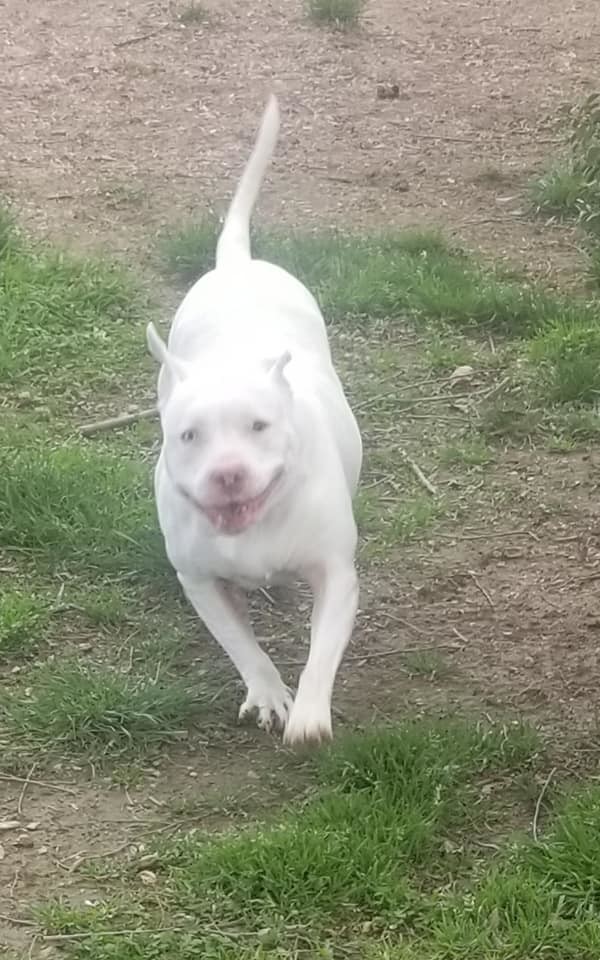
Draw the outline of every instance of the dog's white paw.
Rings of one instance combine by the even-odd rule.
[[[323,700],[312,699],[297,697],[290,714],[284,733],[284,743],[289,746],[295,746],[305,744],[319,744],[324,741],[331,740],[333,735],[332,730],[331,712],[329,703]]]
[[[270,732],[276,727],[285,728],[293,703],[293,694],[278,676],[268,679],[264,679],[249,685],[246,698],[239,711],[239,719],[243,720],[253,713],[257,713],[257,724],[260,728]]]

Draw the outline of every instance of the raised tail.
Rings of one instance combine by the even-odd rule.
[[[279,129],[279,110],[276,97],[271,95],[264,113],[253,150],[239,182],[229,209],[217,244],[216,255],[216,267],[229,264],[233,261],[241,259],[247,260],[251,257],[250,242],[250,218],[258,197],[259,191],[275,147]]]

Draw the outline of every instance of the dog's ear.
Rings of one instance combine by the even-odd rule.
[[[165,366],[176,380],[183,380],[187,375],[187,371],[185,363],[170,353],[166,345],[158,333],[153,323],[149,323],[146,330],[147,345],[151,354],[158,363]]]
[[[287,350],[275,359],[272,358],[267,361],[267,368],[270,378],[276,381],[285,383],[287,386],[287,381],[283,375],[285,367],[291,360],[291,353]]]

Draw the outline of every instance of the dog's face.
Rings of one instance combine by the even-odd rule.
[[[156,334],[148,334],[153,355],[168,367],[174,385],[161,413],[165,463],[172,482],[193,507],[201,512],[217,531],[231,535],[239,534],[260,520],[276,501],[293,458],[294,438],[291,391],[282,371],[291,357],[287,353],[277,359],[225,371],[189,367],[171,356]]]

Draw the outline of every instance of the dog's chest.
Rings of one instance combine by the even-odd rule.
[[[247,590],[255,589],[262,586],[266,587],[288,581],[294,577],[293,572],[288,568],[289,558],[278,549],[278,544],[253,536],[248,537],[217,537],[212,545],[212,564],[215,575],[232,582]]]

